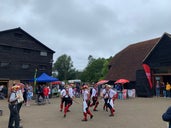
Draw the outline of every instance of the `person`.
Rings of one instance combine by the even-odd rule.
[[[114,91],[110,85],[107,85],[108,99],[107,103],[110,110],[110,116],[109,114],[110,117],[114,116],[115,109],[114,108],[114,103],[115,97],[117,93],[118,92]]]
[[[28,87],[27,83],[24,87],[23,97],[24,99],[24,103],[26,107],[27,104],[27,99],[28,91]]]
[[[170,97],[170,93],[171,85],[170,86],[169,82],[167,82],[166,87],[166,97],[170,98],[168,97]]]
[[[9,105],[8,105],[10,112],[9,120],[8,124],[8,128],[22,128],[22,126],[20,126],[19,116],[18,105],[17,107],[18,101],[19,98],[20,100],[20,96],[16,94],[20,87],[16,85],[15,85],[13,86],[12,86],[10,95],[9,96],[9,100],[8,98]]]
[[[107,84],[106,84],[101,93],[101,98],[105,99],[104,100],[103,110],[109,111],[108,110],[108,104],[107,103],[109,95],[108,97],[107,86]]]
[[[156,97],[159,97],[160,95],[160,82],[158,80],[156,83]]]
[[[65,101],[65,99],[64,99],[66,94],[64,93],[66,93],[65,88],[62,88],[61,92],[60,90],[60,96],[61,100],[60,105],[60,110],[62,113],[63,109],[63,105]]]
[[[92,90],[91,96],[92,102],[90,105],[90,107],[94,106],[93,111],[98,111],[97,108],[99,103],[98,98],[98,92],[97,85],[94,84]]]
[[[20,114],[20,110],[24,101],[23,94],[24,90],[24,86],[26,86],[22,83],[18,83],[14,85],[17,85],[19,88],[16,93],[18,95],[19,95],[20,98],[18,99],[17,110],[18,108],[19,117],[19,121],[21,121]]]
[[[167,128],[171,128],[171,106],[166,110],[167,111],[163,113],[162,118],[163,120],[169,123],[169,127]]]
[[[90,102],[90,94],[88,90],[88,86],[86,85],[85,84],[82,88],[82,93],[83,97],[82,95],[83,99],[83,111],[84,119],[83,117],[82,121],[88,121],[87,118],[87,114],[91,115],[90,116],[90,120],[91,119],[93,118],[93,114],[91,112],[89,108]]]
[[[166,98],[166,86],[164,82],[161,82],[161,90],[164,98]]]
[[[71,106],[72,102],[70,101],[72,101],[71,97],[69,93],[69,87],[70,89],[69,85],[66,85],[65,89],[63,93],[63,99],[65,104],[64,111],[64,117],[66,117],[66,113],[70,111],[69,108]]]
[[[68,91],[70,99],[69,97],[68,102],[68,110],[66,111],[71,111],[69,109],[73,103],[73,99],[75,98],[73,87],[75,86],[72,84],[70,84],[69,87]]]
[[[32,93],[30,89],[28,89],[27,94],[27,101],[26,106],[30,106],[30,104],[32,97]]]
[[[44,103],[44,99],[43,88],[44,88],[43,85],[38,85],[37,89],[36,87],[37,99],[37,103],[39,104]],[[43,100],[40,99],[41,97],[42,99]]]
[[[50,105],[49,96],[49,91],[50,91],[47,85],[45,85],[43,89],[43,91],[45,102],[46,104],[48,102]]]

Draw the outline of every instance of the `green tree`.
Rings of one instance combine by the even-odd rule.
[[[99,80],[105,79],[105,77],[109,70],[109,66],[108,68],[110,62],[112,58],[111,56],[110,58],[106,59],[103,66],[102,71],[102,76]]]
[[[61,56],[57,58],[56,62],[55,62],[53,67],[53,71],[57,71],[58,73],[58,75],[57,75],[60,81],[61,80],[65,80],[72,79],[74,78],[76,74],[74,73],[76,73],[76,69],[74,68],[73,67],[73,63],[70,56],[68,56],[65,54],[61,55]]]
[[[88,59],[89,61],[87,66],[84,70],[81,76],[81,80],[85,82],[96,82],[101,78],[103,77],[103,73],[102,70],[104,65],[106,61],[106,59],[102,58],[95,59],[91,56],[89,56]]]

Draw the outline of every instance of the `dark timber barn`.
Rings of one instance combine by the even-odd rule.
[[[7,30],[3,31],[0,31],[0,85],[4,85],[8,87],[12,84],[13,81],[20,82],[28,81],[34,77],[35,69],[37,69],[37,74],[38,76],[44,72],[48,74],[49,75],[51,75],[52,71],[53,54],[55,53],[55,52],[36,39],[26,32],[20,28],[16,28],[14,29]]]
[[[164,33],[161,37],[145,41],[130,45],[121,51],[113,57],[109,65],[109,71],[106,77],[107,80],[116,81],[117,79],[124,78],[130,80],[130,87],[135,88],[137,96],[148,97],[155,95],[155,87],[156,81],[165,82],[163,83],[169,82],[171,85],[171,35],[167,33]],[[149,69],[150,72],[148,72],[143,68],[142,64],[144,64],[148,65]],[[149,79],[148,80],[146,74],[150,75]],[[152,85],[150,85],[149,80],[151,81]]]

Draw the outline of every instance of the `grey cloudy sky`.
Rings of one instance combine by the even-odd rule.
[[[102,57],[107,58],[114,55],[126,47],[131,44],[161,36],[164,32],[171,33],[171,0],[0,0],[0,31],[13,28],[20,27],[25,31],[50,48],[56,52],[54,55],[54,61],[63,54],[66,54],[71,57],[75,68],[80,70],[84,69],[87,64],[88,60],[88,56],[91,55],[95,58]]]

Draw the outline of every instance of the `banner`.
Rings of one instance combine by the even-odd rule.
[[[37,68],[35,69],[34,80],[34,91],[36,94],[36,82],[37,72]]]
[[[150,87],[151,89],[153,87],[151,79],[151,71],[149,66],[150,65],[144,64],[142,65],[146,74]]]

